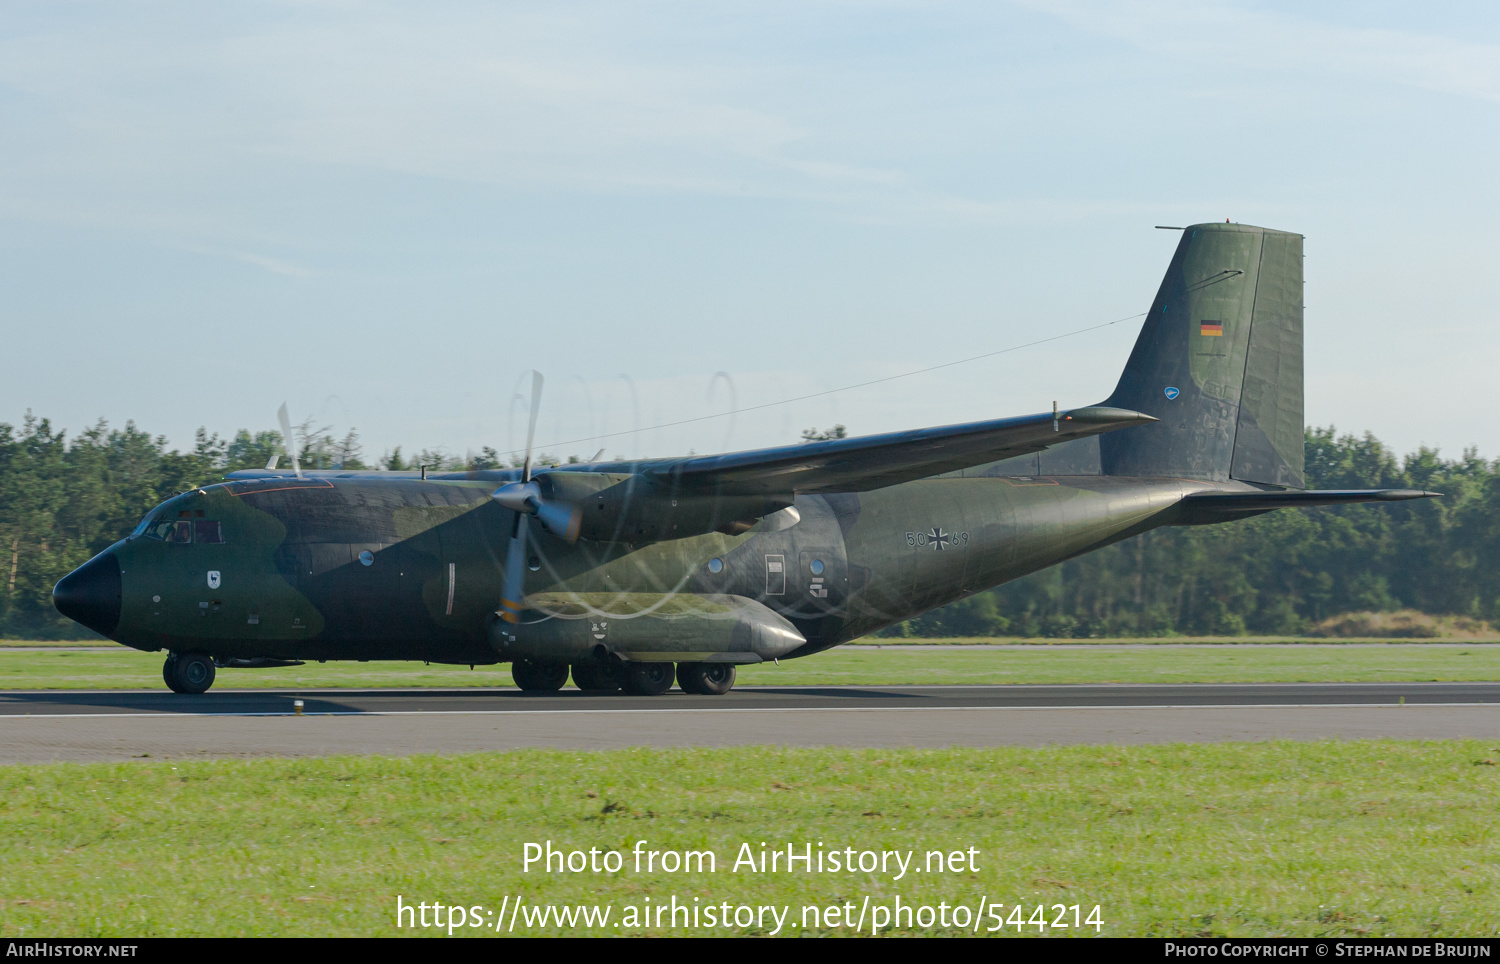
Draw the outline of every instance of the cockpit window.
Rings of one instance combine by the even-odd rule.
[[[132,535],[179,545],[196,544],[221,544],[225,542],[221,522],[215,520],[195,519],[172,519],[148,517],[137,526]]]
[[[192,522],[185,520],[164,520],[152,523],[146,526],[141,534],[148,538],[173,544],[189,544],[192,540]]]

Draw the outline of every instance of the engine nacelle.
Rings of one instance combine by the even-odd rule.
[[[639,475],[554,471],[539,474],[534,478],[546,499],[572,504],[580,508],[579,538],[593,541],[648,542],[683,538],[717,531],[732,534],[743,533],[761,519],[793,504],[791,496],[731,496],[674,491]]]

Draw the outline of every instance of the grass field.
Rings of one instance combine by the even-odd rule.
[[[1500,646],[1420,643],[1369,647],[1338,645],[1282,647],[1251,646],[1151,647],[1100,650],[1035,647],[936,650],[848,647],[796,660],[740,668],[740,685],[866,685],[992,683],[1428,681],[1500,681]],[[512,686],[508,665],[468,668],[405,662],[352,662],[257,670],[227,669],[220,671],[215,688],[275,688],[279,689]],[[145,654],[119,647],[113,650],[0,651],[0,689],[161,689],[161,654]]]
[[[804,918],[803,906],[875,907],[998,904],[1004,921],[1018,904],[1030,920],[1037,905],[1100,909],[1103,935],[1495,935],[1500,928],[1499,750],[1484,743],[1452,741],[920,750],[635,750],[591,753],[538,751],[441,757],[175,762],[0,767],[0,932],[7,936],[294,935],[389,935],[445,932],[395,927],[395,899],[498,910],[515,904],[609,906],[614,923],[648,903],[789,907],[781,934],[852,933],[841,917]],[[742,842],[757,852],[821,841],[824,850],[916,851],[973,851],[977,869],[896,873],[753,873],[731,869]],[[547,873],[522,870],[523,844],[550,841],[561,850],[623,851],[620,872]],[[634,872],[630,853],[640,839],[644,850],[710,850],[717,858],[716,873]],[[528,926],[522,915],[515,933],[769,933],[772,922],[720,928],[677,926]],[[966,929],[920,922],[887,932],[958,933]],[[1055,935],[1094,934],[1088,928],[1046,931]]]
[[[853,647],[926,646],[948,647],[958,645],[1031,647],[1035,646],[1202,645],[1244,646],[1251,645],[1314,645],[1385,644],[1404,645],[1473,643],[1500,643],[1500,635],[1446,636],[1427,639],[1398,638],[1378,636],[1338,638],[1294,636],[1252,636],[1230,637],[1195,636],[1135,637],[1103,638],[944,637],[864,637],[844,645]],[[101,637],[87,640],[50,640],[0,639],[0,649],[47,649],[114,648],[117,644]]]

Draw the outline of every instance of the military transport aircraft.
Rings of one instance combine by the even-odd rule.
[[[571,677],[581,690],[658,694],[677,682],[686,693],[725,694],[735,682],[736,665],[811,655],[939,606],[1160,526],[1218,524],[1281,508],[1420,498],[1434,493],[1400,490],[1304,491],[1302,236],[1247,225],[1210,223],[1186,227],[1115,392],[1100,405],[1020,417],[710,456],[532,467],[529,440],[523,469],[446,473],[245,470],[163,502],[126,537],[61,580],[53,593],[58,611],[118,642],[146,651],[167,651],[163,679],[177,693],[203,693],[220,667],[286,665],[308,660],[408,659],[457,664],[509,663],[523,691],[557,691]],[[530,414],[534,433],[542,380],[536,376]]]

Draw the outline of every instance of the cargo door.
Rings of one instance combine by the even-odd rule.
[[[765,596],[770,597],[775,597],[779,600],[785,596],[787,587],[786,556],[782,554],[765,554]]]
[[[443,593],[441,613],[444,625],[464,633],[482,636],[486,617],[499,607],[503,565],[508,539],[510,513],[491,503],[477,508],[439,527],[442,546],[442,564],[439,574]]]
[[[348,543],[313,543],[302,546],[298,556],[304,564],[299,574],[302,592],[314,605],[324,618],[323,637],[329,639],[347,638],[354,627],[355,610],[351,596],[350,547]]]
[[[441,624],[447,607],[449,581],[448,568],[444,561],[440,540],[436,532],[430,530],[398,543],[395,548],[399,566],[399,589],[395,609],[399,615],[400,633],[413,638],[425,638]]]
[[[387,613],[399,591],[399,562],[396,547],[390,544],[374,543],[354,543],[349,546],[351,560],[345,585],[348,602],[346,610],[349,621],[349,635],[365,639],[387,638],[392,635],[392,625]]]

